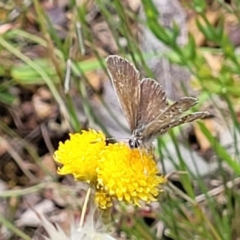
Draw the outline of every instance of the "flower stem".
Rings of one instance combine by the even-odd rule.
[[[90,186],[87,191],[83,206],[82,211],[81,217],[80,219],[79,228],[81,229],[83,225],[85,214],[86,214],[87,206],[89,199],[91,191],[91,190]]]

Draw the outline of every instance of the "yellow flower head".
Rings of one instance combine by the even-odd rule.
[[[111,207],[112,205],[113,198],[109,196],[109,194],[103,190],[97,190],[95,194],[95,201],[98,207],[102,209],[105,209]]]
[[[108,196],[112,198],[116,198],[120,201],[124,201],[128,203],[132,203],[139,206],[141,200],[148,203],[152,201],[156,201],[156,198],[160,191],[159,185],[166,181],[164,177],[158,175],[159,171],[155,162],[152,155],[142,149],[131,149],[125,144],[121,143],[117,143],[106,146],[100,155],[99,164],[97,169],[98,177],[98,187],[106,192]],[[103,204],[103,197],[105,196],[101,195],[102,199],[101,201]]]
[[[68,174],[72,174],[78,180],[93,183],[97,181],[97,176],[96,169],[98,165],[99,154],[105,146],[105,137],[102,132],[98,132],[94,130],[87,131],[82,131],[80,135],[79,133],[74,134],[70,134],[70,139],[62,143],[60,142],[58,150],[54,154],[54,160],[64,165],[58,169],[58,173],[62,175]]]

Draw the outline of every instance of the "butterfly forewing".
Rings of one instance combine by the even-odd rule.
[[[127,60],[116,55],[112,55],[107,58],[106,61],[108,71],[111,77],[112,82],[119,100],[120,104],[128,122],[130,127],[131,133],[135,129],[137,125],[138,113],[138,109],[140,94],[139,73],[133,65]]]
[[[143,78],[140,84],[140,99],[138,115],[137,127],[141,127],[155,120],[157,116],[164,112],[164,111],[168,106],[165,93],[160,84],[154,80],[149,78]]]

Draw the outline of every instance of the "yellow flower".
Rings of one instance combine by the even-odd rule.
[[[130,149],[126,144],[120,143],[110,144],[103,149],[100,155],[99,164],[97,169],[98,177],[98,187],[107,193],[108,198],[116,198],[120,201],[124,201],[128,203],[132,203],[139,206],[141,200],[147,202],[156,201],[156,198],[161,190],[160,184],[162,184],[167,180],[163,177],[158,175],[159,171],[152,155],[143,149]],[[101,195],[102,199],[101,202],[103,203],[104,195]]]
[[[108,208],[112,206],[112,201],[113,201],[112,197],[110,197],[108,193],[107,193],[102,190],[97,190],[95,194],[95,201],[98,207],[102,209],[104,209]]]
[[[61,163],[63,166],[58,169],[58,173],[62,175],[69,174],[73,174],[76,180],[85,181],[91,183],[95,183],[97,180],[97,176],[96,169],[98,165],[99,154],[105,146],[105,137],[102,132],[98,132],[94,130],[87,131],[82,131],[80,135],[79,133],[74,134],[70,134],[70,139],[62,143],[60,142],[58,150],[54,152],[54,157],[55,161]]]
[[[156,163],[153,158],[153,155],[143,149],[130,149],[128,145],[121,143],[111,144],[106,146],[104,133],[92,130],[87,131],[82,131],[81,134],[70,134],[70,139],[64,142],[59,144],[59,148],[55,151],[54,156],[55,160],[63,165],[58,169],[58,173],[62,175],[68,174],[72,174],[76,180],[88,182],[95,190],[95,201],[100,208],[105,209],[111,207],[114,199],[139,206],[141,201],[147,202],[156,201],[156,198],[162,189],[161,184],[165,183],[166,179],[162,176],[159,175],[159,171]]]

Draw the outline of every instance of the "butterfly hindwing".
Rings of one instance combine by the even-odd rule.
[[[196,120],[202,119],[210,115],[209,114],[208,112],[196,112],[194,113],[188,114],[184,116],[179,116],[178,118],[174,118],[168,121],[169,122],[156,121],[149,123],[145,128],[142,133],[142,138],[148,141],[156,137],[165,133],[170,129],[183,124],[192,122]]]

